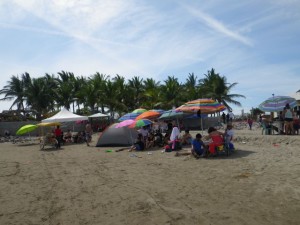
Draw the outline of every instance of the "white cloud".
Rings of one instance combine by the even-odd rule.
[[[239,82],[234,92],[248,96],[246,100],[240,99],[245,108],[254,107],[262,99],[275,92],[283,93],[295,88],[299,82],[294,82],[299,70],[298,43],[295,38],[299,33],[299,4],[292,0],[286,5],[278,5],[284,1],[268,1],[262,2],[257,0],[236,2],[231,0],[227,1],[224,8],[224,1],[214,0],[208,2],[188,1],[189,6],[176,2],[169,5],[165,2],[140,1],[132,0],[127,1],[119,0],[109,1],[101,0],[46,0],[42,1],[34,0],[1,0],[0,5],[0,29],[13,37],[22,37],[18,39],[18,48],[11,47],[11,53],[9,59],[5,53],[4,44],[1,48],[1,74],[9,75],[22,73],[26,71],[33,75],[42,75],[46,73],[56,73],[63,70],[86,76],[98,72],[112,75],[119,74],[126,77],[139,76],[143,77],[150,76],[158,80],[163,80],[169,75],[178,76],[183,82],[188,74],[193,72],[199,77],[214,67],[219,74],[225,75],[230,83]],[[37,41],[41,40],[44,45],[36,45],[30,42],[30,37]],[[23,36],[29,40],[23,42]],[[24,47],[29,42],[31,46]],[[9,78],[4,77],[5,83]],[[27,56],[22,58],[18,54]]]
[[[192,15],[197,18],[201,21],[207,26],[220,33],[224,35],[240,42],[244,44],[249,46],[253,46],[253,45],[252,41],[248,38],[243,36],[237,32],[236,32],[231,29],[230,29],[225,25],[219,21],[215,19],[214,18],[198,9],[193,8],[189,6],[185,5],[186,10]]]

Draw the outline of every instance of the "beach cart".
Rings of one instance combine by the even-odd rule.
[[[45,148],[45,146],[48,146],[52,148],[58,148],[58,142],[55,137],[53,133],[52,134],[51,129],[49,132],[49,128],[51,127],[54,127],[58,125],[60,125],[60,123],[56,122],[51,122],[47,123],[40,123],[36,125],[42,128],[41,130],[40,143],[40,150],[46,149]],[[48,132],[47,130],[48,127]]]
[[[47,135],[41,137],[40,142],[40,150],[42,150],[46,147],[44,146],[48,146],[52,148],[56,148],[57,150],[58,146],[58,142],[54,136],[51,134],[50,133],[46,134]]]

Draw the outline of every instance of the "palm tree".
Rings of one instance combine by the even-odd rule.
[[[21,75],[21,79],[20,80],[19,76],[15,76],[13,75],[8,83],[1,91],[0,89],[0,95],[4,95],[4,97],[0,100],[3,101],[7,100],[8,101],[14,100],[9,110],[13,109],[12,108],[12,107],[17,106],[17,110],[20,112],[24,110],[24,104],[26,100],[25,97],[26,87],[25,83],[26,85],[30,79],[30,75],[26,72],[25,73]]]
[[[189,75],[187,79],[186,78],[186,82],[183,86],[184,90],[183,94],[186,102],[187,101],[197,99],[201,96],[199,83],[197,83],[197,76],[194,75],[194,73],[189,73]]]
[[[141,105],[143,101],[142,101],[144,89],[143,83],[143,79],[140,78],[135,76],[136,77],[134,77],[128,81],[128,85],[131,90],[132,88],[133,99],[131,99],[135,104],[134,103],[134,108],[139,108]]]
[[[38,78],[33,78],[29,84],[28,82],[28,86],[26,90],[26,98],[28,106],[30,106],[34,113],[35,113],[37,120],[41,120],[41,115],[47,113],[52,109],[54,104],[53,91],[54,90],[49,87],[48,79],[45,77],[42,77]]]
[[[173,107],[178,107],[181,103],[182,105],[182,97],[181,95],[182,91],[182,87],[180,83],[179,84],[178,79],[173,76],[172,77],[168,76],[167,80],[163,81],[165,82],[161,87],[161,93],[163,105],[161,106],[165,108],[165,109],[169,109]]]
[[[70,109],[70,105],[73,103],[74,99],[74,87],[75,77],[73,73],[69,72],[61,71],[63,72],[58,72],[59,77],[56,79],[57,83],[56,94],[56,100],[57,104],[59,107],[62,106],[66,108],[68,110]]]
[[[144,99],[143,103],[143,107],[150,109],[160,108],[162,104],[161,99],[160,82],[156,82],[155,80],[151,78],[147,78],[143,83],[144,87],[143,98]]]
[[[100,106],[101,110],[101,113],[104,113],[105,109],[104,111],[105,106],[104,102],[105,102],[104,100],[107,96],[104,95],[104,91],[106,83],[109,78],[109,76],[102,74],[101,74],[98,72],[97,72],[89,79],[92,80],[93,80],[93,84],[95,88],[96,94],[96,109],[95,109],[98,113],[98,109]]]
[[[224,104],[227,108],[227,109],[231,111],[232,109],[229,105],[229,104],[233,104],[241,107],[241,103],[233,99],[236,98],[241,98],[239,97],[245,98],[245,96],[238,94],[230,94],[231,91],[233,87],[234,87],[239,83],[227,83],[227,80],[225,76],[221,76],[217,73],[214,72],[216,71],[212,68],[206,75],[205,73],[205,78],[200,80],[201,86],[204,91],[204,97],[212,98],[213,99],[219,102]]]

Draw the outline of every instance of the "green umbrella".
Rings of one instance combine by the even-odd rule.
[[[157,119],[175,119],[182,118],[186,116],[190,115],[190,114],[179,111],[174,110],[170,110],[165,112]]]
[[[25,125],[20,128],[19,129],[16,133],[16,135],[22,135],[29,132],[33,131],[38,127],[37,125],[29,124],[27,125]]]

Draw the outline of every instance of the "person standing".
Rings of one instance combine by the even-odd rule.
[[[57,148],[60,148],[61,147],[62,135],[62,130],[61,130],[59,125],[57,125],[56,129],[54,131],[55,137],[57,141]]]
[[[226,115],[226,123],[228,124],[230,120],[230,117],[228,112]]]
[[[290,105],[287,103],[284,110],[283,115],[284,113],[285,129],[285,134],[292,134],[294,133],[293,129],[294,131],[293,124],[293,120],[294,114],[291,108],[290,109]]]
[[[85,140],[88,147],[89,145],[90,141],[91,143],[92,137],[92,128],[90,123],[88,121],[85,128]]]
[[[231,124],[234,118],[234,115],[232,111],[231,111],[227,114],[229,114],[229,120]]]
[[[251,117],[250,116],[247,120],[248,125],[250,130],[252,130],[253,121]]]
[[[224,112],[222,114],[222,121],[225,125],[226,121],[226,116]]]

